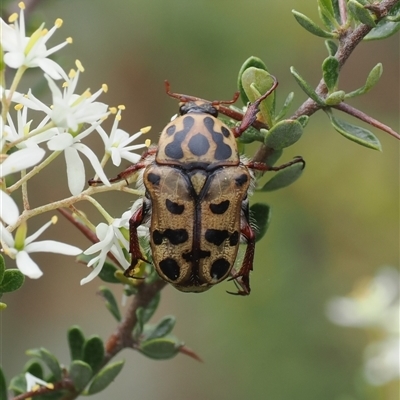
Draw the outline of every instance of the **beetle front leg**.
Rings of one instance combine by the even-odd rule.
[[[295,156],[292,160],[288,162],[275,167],[274,166],[270,166],[264,163],[251,161],[246,164],[246,168],[247,167],[253,170],[260,171],[279,171],[297,163],[302,163],[303,165],[302,169],[304,169],[306,163],[305,163],[304,159],[300,156]]]
[[[143,256],[142,252],[140,247],[138,234],[137,229],[143,222],[146,212],[144,205],[137,210],[132,216],[129,221],[130,243],[130,247],[129,251],[131,255],[131,263],[127,270],[125,270],[124,275],[131,278],[132,273],[140,259],[145,262],[149,262]]]
[[[241,234],[247,240],[247,245],[243,261],[240,270],[233,274],[233,276],[228,280],[235,280],[242,289],[235,293],[227,292],[229,293],[239,295],[249,295],[251,290],[250,287],[250,273],[253,269],[253,264],[255,249],[255,235],[253,230],[247,221],[245,225],[241,230]]]
[[[234,128],[233,129],[233,133],[236,138],[240,137],[244,131],[252,125],[256,121],[259,110],[260,103],[267,97],[277,88],[278,82],[275,77],[271,75],[274,80],[274,84],[272,86],[265,94],[260,97],[255,101],[249,105],[244,115],[240,125]]]

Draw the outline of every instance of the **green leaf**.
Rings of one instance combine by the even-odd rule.
[[[258,141],[262,143],[264,142],[264,135],[261,129],[261,131],[251,126],[250,127],[246,129],[246,131],[242,133],[242,135],[238,138],[238,142],[243,144],[247,144],[252,143],[255,141]]]
[[[252,218],[256,223],[256,227],[255,231],[256,241],[257,242],[264,236],[270,224],[271,216],[271,208],[267,204],[259,203],[254,203],[250,208],[250,214]]]
[[[238,90],[239,88],[241,98],[244,104],[246,104],[250,102],[249,98],[247,97],[246,93],[243,88],[242,81],[242,76],[245,70],[252,67],[267,71],[267,68],[263,61],[257,57],[251,56],[245,61],[240,69],[238,77]]]
[[[138,308],[136,311],[136,315],[137,321],[135,326],[134,327],[133,334],[134,338],[140,338],[138,337],[142,334],[144,327],[144,320],[143,322],[144,308],[142,307],[138,307]]]
[[[300,177],[303,172],[303,163],[296,163],[277,172],[277,173],[259,190],[263,192],[276,190],[288,186],[294,182]]]
[[[25,279],[24,275],[17,269],[8,269],[4,271],[4,273],[2,281],[0,285],[0,293],[3,293],[15,291],[19,289],[23,284]]]
[[[297,118],[297,121],[302,125],[303,129],[305,128],[308,123],[309,119],[309,116],[305,115],[301,115],[301,116]]]
[[[0,253],[0,285],[2,282],[4,277],[5,267],[5,263],[4,258]]]
[[[361,4],[358,1],[354,0],[349,0],[348,3],[348,8],[351,13],[355,19],[368,26],[372,28],[374,28],[376,25],[373,15]]]
[[[31,374],[40,379],[44,380],[44,373],[43,368],[41,364],[35,360],[31,359],[24,365],[23,371],[31,373]]]
[[[337,36],[336,34],[326,31],[322,29],[317,25],[309,18],[303,14],[300,13],[294,10],[292,10],[292,12],[295,18],[300,25],[305,29],[311,33],[317,36],[325,38],[333,38]]]
[[[163,337],[142,342],[138,350],[143,354],[149,358],[161,360],[162,359],[168,359],[172,358],[178,354],[179,350],[183,343],[177,343],[176,339]]]
[[[325,101],[326,105],[331,106],[336,105],[340,103],[345,99],[346,95],[347,94],[343,91],[341,90],[330,93],[326,98]]]
[[[364,86],[352,92],[346,94],[345,98],[349,98],[364,94],[371,90],[374,85],[378,82],[383,72],[383,67],[381,63],[378,63],[370,72],[364,85]]]
[[[117,302],[113,294],[109,288],[102,286],[99,289],[99,294],[105,299],[105,303],[106,307],[111,313],[118,322],[122,321],[121,320],[121,316]]]
[[[322,66],[323,78],[328,89],[330,93],[331,92],[336,90],[339,76],[339,61],[333,56],[329,56],[323,61]]]
[[[324,24],[328,29],[332,30],[338,27],[338,25],[334,15],[334,12],[331,0],[318,0],[318,9],[320,17]]]
[[[242,75],[242,82],[243,88],[250,102],[254,102],[269,90],[275,83],[274,78],[265,70],[253,67],[250,67],[245,70]],[[272,92],[266,99],[262,101],[259,107],[261,116],[260,120],[270,126],[272,126],[272,124],[275,112],[275,92]]]
[[[372,40],[378,40],[387,38],[393,35],[399,31],[400,29],[400,22],[392,22],[385,19],[383,20],[382,20],[377,24],[376,28],[372,29],[364,38],[363,40],[367,41]]]
[[[115,273],[119,270],[115,265],[108,262],[105,262],[99,274],[99,278],[105,282],[110,283],[121,283],[119,279],[116,278]]]
[[[83,356],[83,349],[85,342],[85,338],[83,333],[79,326],[74,326],[69,329],[67,334],[71,360],[82,360]]]
[[[124,360],[123,360],[110,364],[105,367],[97,374],[95,376],[92,381],[88,390],[87,389],[87,394],[92,395],[98,393],[103,390],[115,379],[122,369],[124,364]]]
[[[328,51],[328,53],[330,56],[334,56],[336,54],[338,47],[335,41],[331,40],[332,39],[329,39],[325,40],[325,45]]]
[[[7,392],[7,388],[6,379],[3,372],[2,368],[0,366],[0,399],[2,399],[6,400],[8,397]]]
[[[59,363],[57,359],[51,352],[46,349],[42,347],[38,349],[31,349],[26,352],[29,355],[41,359],[47,366],[56,380],[61,380],[62,376],[62,370]]]
[[[266,160],[266,164],[270,166],[273,166],[278,160],[282,155],[283,154],[283,150],[273,150],[268,156]]]
[[[306,94],[320,106],[325,106],[324,100],[318,96],[316,92],[314,90],[300,75],[294,67],[290,67],[290,71],[301,88]]]
[[[105,352],[103,342],[100,337],[96,335],[89,338],[85,343],[83,349],[83,361],[90,365],[90,366],[95,373],[101,365],[103,361]]]
[[[146,341],[157,338],[160,338],[165,336],[169,334],[172,330],[176,322],[176,320],[174,316],[165,316],[148,334],[147,338],[146,336]]]
[[[153,315],[156,310],[157,310],[160,300],[161,295],[159,291],[152,299],[146,307],[143,312],[142,316],[142,320],[144,324],[148,322]]]
[[[71,364],[69,372],[69,377],[72,381],[75,387],[78,391],[82,391],[90,381],[93,375],[93,372],[89,364],[79,360],[74,360]]]
[[[294,98],[294,92],[290,92],[285,100],[284,104],[281,110],[277,116],[275,117],[275,121],[278,121],[285,117],[290,106],[291,105]]]
[[[345,121],[336,118],[330,111],[326,110],[325,111],[328,115],[335,130],[341,134],[348,139],[366,147],[377,150],[382,151],[381,145],[379,141],[373,133],[361,127],[353,125]]]
[[[265,145],[271,148],[278,150],[285,148],[293,144],[298,141],[301,136],[303,132],[303,128],[301,124],[296,120],[283,120],[279,122],[270,129],[267,134],[264,141]]]
[[[9,386],[9,390],[13,391],[14,395],[16,396],[18,395],[26,392],[27,385],[26,380],[24,374],[19,374],[11,379]]]

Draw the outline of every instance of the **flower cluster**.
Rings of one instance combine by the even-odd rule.
[[[383,267],[378,272],[375,277],[361,280],[350,296],[333,298],[327,305],[327,314],[330,320],[339,325],[366,329],[376,337],[366,348],[364,354],[365,361],[364,366],[364,373],[368,382],[375,386],[383,385],[391,381],[400,379],[400,326],[399,322],[400,308],[400,276],[399,271],[391,267]]]
[[[22,273],[31,278],[39,278],[42,274],[41,268],[29,257],[31,253],[41,251],[72,255],[80,254],[82,250],[74,246],[50,240],[35,241],[38,236],[57,220],[54,218],[35,233],[27,237],[27,221],[33,216],[62,207],[70,207],[78,201],[87,200],[97,207],[108,223],[100,223],[96,228],[86,219],[86,228],[95,232],[99,240],[84,253],[92,255],[99,253],[87,264],[94,267],[93,272],[80,283],[87,283],[99,273],[109,252],[117,259],[121,267],[126,268],[129,264],[122,249],[128,250],[128,243],[121,233],[121,229],[126,229],[127,217],[113,219],[91,196],[96,192],[96,188],[85,189],[86,181],[85,165],[82,156],[88,159],[96,175],[109,189],[113,189],[103,169],[110,159],[115,166],[120,166],[122,158],[134,164],[141,156],[132,151],[150,146],[148,139],[142,144],[131,144],[149,130],[149,126],[132,135],[118,128],[124,106],[112,107],[98,100],[107,90],[105,83],[93,94],[89,89],[79,92],[78,87],[84,68],[78,60],[68,74],[51,56],[72,42],[71,37],[53,47],[48,47],[48,41],[62,25],[62,19],[57,19],[51,29],[46,29],[43,22],[29,37],[26,32],[25,6],[22,1],[19,5],[20,12],[9,16],[8,23],[0,18],[1,32],[2,65],[16,72],[9,87],[0,86],[2,109],[0,145],[0,238],[4,253],[15,260]],[[27,181],[51,163],[62,152],[65,158],[68,187],[73,196],[54,203],[46,203],[32,211],[29,207]],[[25,72],[31,68],[41,68],[52,98],[51,106],[41,101],[30,88],[25,94],[17,91]],[[101,160],[84,141],[92,133],[98,133],[104,145],[104,153]],[[116,116],[109,134],[104,127],[103,123],[112,113]],[[19,190],[24,204],[22,213],[14,198]],[[5,69],[2,69],[0,82],[5,82]],[[37,120],[30,117],[33,112]],[[10,186],[11,179],[15,181]]]

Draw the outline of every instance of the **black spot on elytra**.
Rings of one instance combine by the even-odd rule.
[[[189,140],[188,147],[192,154],[196,156],[201,156],[207,153],[210,147],[210,145],[206,137],[200,133],[198,133],[195,135]]]
[[[176,245],[184,243],[188,240],[188,233],[186,229],[166,229],[162,234],[162,232],[158,230],[154,230],[153,233],[153,240],[154,244],[159,245],[162,243],[163,238],[164,238],[168,239],[171,244]]]
[[[229,245],[232,246],[236,246],[238,244],[239,240],[239,233],[240,232],[236,231],[230,236],[229,241]]]
[[[221,129],[223,135],[228,138],[229,137],[231,133],[229,129],[224,126]]]
[[[194,125],[194,118],[190,116],[185,116],[183,119],[183,129],[180,131],[178,131],[174,134],[172,142],[165,146],[165,153],[167,157],[174,159],[179,159],[183,158],[184,154],[181,146],[183,141],[188,133]]]
[[[196,252],[196,254],[195,256],[193,251],[185,253],[182,254],[183,259],[189,262],[198,262],[200,259],[208,257],[211,255],[210,251],[208,251],[200,250]]]
[[[175,215],[179,215],[183,213],[184,209],[184,205],[181,205],[172,201],[168,199],[166,199],[166,207],[168,211]]]
[[[218,258],[220,259],[215,260],[212,265],[210,271],[210,275],[215,279],[220,279],[225,276],[228,272],[230,268],[230,264],[227,260],[223,258]]]
[[[212,138],[216,144],[217,146],[214,156],[216,160],[223,160],[227,159],[232,156],[232,151],[231,147],[223,142],[223,136],[220,132],[214,131],[214,125],[215,123],[213,118],[209,117],[205,117],[203,121],[205,126],[211,134]]]
[[[160,231],[156,230],[154,231],[153,232],[153,240],[154,244],[159,245],[161,244],[164,236]]]
[[[228,231],[227,230],[207,229],[205,233],[205,238],[208,242],[217,245],[215,246],[219,246],[230,236]]]
[[[161,178],[160,175],[155,174],[150,172],[147,176],[148,181],[154,185],[158,186]]]
[[[210,209],[213,214],[222,214],[226,212],[229,207],[230,203],[230,201],[229,200],[225,200],[220,203],[216,204],[210,204]]]
[[[244,185],[248,180],[248,175],[244,174],[240,175],[239,177],[235,178],[236,185],[240,187]]]
[[[173,134],[174,134],[174,133],[176,129],[176,125],[170,125],[166,130],[167,135],[170,136]]]
[[[180,273],[180,269],[178,264],[177,261],[172,258],[166,258],[159,263],[159,267],[164,274],[171,280],[174,281],[178,278]]]

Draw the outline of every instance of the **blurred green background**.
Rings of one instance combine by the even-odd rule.
[[[369,339],[363,331],[338,327],[328,321],[323,310],[331,296],[348,294],[358,277],[372,274],[382,264],[399,265],[399,143],[387,134],[374,130],[383,145],[383,153],[364,148],[343,138],[333,130],[324,114],[320,112],[312,117],[301,140],[285,152],[282,162],[300,154],[307,160],[307,167],[301,179],[292,186],[272,193],[255,195],[253,201],[266,202],[273,207],[273,218],[268,233],[257,246],[251,296],[244,298],[227,295],[225,291],[234,289],[232,283],[226,282],[203,294],[183,294],[168,286],[162,293],[162,302],[154,320],[166,314],[174,314],[178,320],[174,333],[203,358],[203,364],[181,355],[170,361],[152,361],[135,352],[126,350],[116,358],[127,360],[115,383],[95,399],[210,399],[333,400],[394,399],[395,387],[384,392],[364,384],[361,375],[362,351]],[[56,33],[52,45],[71,35],[75,42],[61,52],[60,62],[67,71],[78,58],[86,69],[80,80],[80,92],[89,87],[94,91],[103,83],[109,84],[109,92],[100,99],[111,105],[125,104],[126,109],[119,127],[131,133],[152,124],[151,139],[156,142],[158,134],[177,110],[177,104],[164,94],[163,80],[168,78],[174,91],[211,99],[229,99],[235,90],[238,69],[250,55],[261,57],[279,81],[278,104],[282,103],[289,91],[296,92],[292,113],[305,99],[288,70],[292,65],[315,86],[320,81],[322,61],[327,55],[323,40],[307,33],[294,20],[290,9],[295,9],[317,20],[317,6],[314,0],[159,1],[49,0],[40,2],[32,17],[51,26],[56,17],[64,19],[64,26]],[[1,315],[1,360],[8,378],[19,372],[27,359],[24,350],[42,345],[55,353],[61,362],[69,364],[65,330],[73,324],[80,325],[88,336],[96,333],[105,338],[115,329],[114,321],[95,292],[101,281],[97,280],[81,288],[78,282],[90,272],[67,257],[37,254],[33,257],[43,269],[45,275],[37,281],[28,280],[21,291],[5,296],[8,307]],[[350,103],[399,131],[399,34],[387,40],[360,44],[343,70],[339,88],[349,91],[361,86],[371,68],[379,62],[383,63],[384,73],[378,85],[368,94]],[[68,195],[64,161],[60,158],[43,179],[34,179],[30,185],[32,206],[37,206],[45,199],[55,200]],[[59,223],[44,235],[87,248],[87,241],[61,218]],[[118,217],[134,201],[127,194],[115,193],[97,197]],[[52,213],[30,221],[30,232],[49,219]],[[81,207],[99,222],[99,217],[89,205]],[[109,169],[108,176],[114,176],[120,169]],[[92,140],[101,148],[97,137]],[[31,80],[36,85],[37,73]]]

